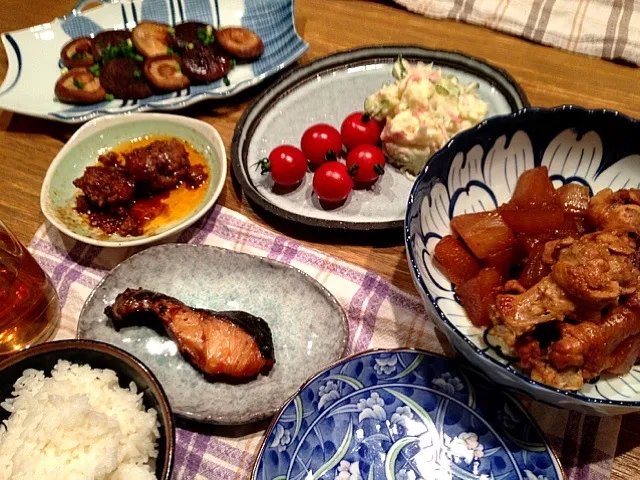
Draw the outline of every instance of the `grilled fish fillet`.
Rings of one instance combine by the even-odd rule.
[[[202,372],[208,375],[222,375],[237,378],[251,378],[272,368],[275,362],[272,336],[268,325],[263,319],[241,311],[218,312],[204,309],[191,308],[175,298],[159,293],[142,289],[128,289],[117,296],[113,305],[107,307],[104,312],[112,321],[116,329],[125,326],[141,314],[151,315],[157,318],[171,337],[175,340],[181,353]]]

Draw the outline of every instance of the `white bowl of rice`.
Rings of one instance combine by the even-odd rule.
[[[175,440],[175,429],[168,400],[161,386],[147,367],[126,352],[105,343],[85,340],[66,340],[42,344],[0,360],[0,480],[44,479],[49,480],[169,480],[172,471]]]

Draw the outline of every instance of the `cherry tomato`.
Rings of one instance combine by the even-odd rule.
[[[337,161],[332,161],[322,164],[316,171],[313,178],[313,187],[314,191],[320,200],[329,203],[339,203],[345,201],[350,194],[353,188],[353,182],[345,165]]]
[[[373,145],[364,144],[356,147],[350,151],[347,157],[346,162],[348,170],[355,182],[362,183],[372,183],[376,181],[380,175],[384,174],[385,156],[381,149]]]
[[[301,141],[301,148],[309,162],[316,166],[322,164],[328,160],[335,160],[342,150],[342,142],[339,131],[330,125],[321,123],[312,126],[307,129],[302,136]]]
[[[348,151],[360,145],[367,144],[375,145],[379,144],[382,128],[379,122],[364,112],[354,112],[345,118],[341,126],[341,138]]]
[[[268,159],[261,160],[258,164],[261,168],[261,173],[264,174],[270,172],[274,182],[280,186],[289,187],[299,184],[303,179],[307,170],[307,163],[304,153],[296,147],[291,145],[282,145],[273,149],[269,155]]]

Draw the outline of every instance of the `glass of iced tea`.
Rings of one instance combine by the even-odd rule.
[[[28,251],[0,221],[0,357],[44,341],[50,338],[58,326],[60,315],[57,293],[49,278]]]

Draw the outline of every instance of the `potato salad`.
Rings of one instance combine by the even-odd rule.
[[[456,134],[477,124],[487,116],[488,104],[481,100],[477,93],[478,83],[463,85],[455,75],[445,73],[431,65],[420,62],[414,65],[399,57],[394,64],[392,73],[396,81],[385,85],[378,91],[367,98],[365,102],[365,109],[368,114],[380,121],[386,121],[381,137],[383,149],[392,164],[411,175],[417,175],[431,156]]]

